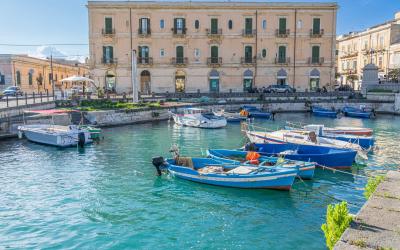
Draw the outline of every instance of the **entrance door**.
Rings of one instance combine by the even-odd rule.
[[[115,92],[116,90],[116,77],[114,73],[109,71],[109,72],[106,73],[105,82],[105,90],[109,92]]]
[[[278,78],[277,80],[277,84],[280,85],[286,85],[286,78]]]
[[[185,92],[185,79],[186,81],[185,73],[182,71],[177,71],[175,77],[175,91],[181,93]]]
[[[210,79],[210,92],[219,92],[219,79],[217,78],[212,78],[214,79]]]
[[[319,87],[319,78],[310,78],[310,90],[313,91],[317,90]]]
[[[140,88],[141,93],[146,94],[150,94],[151,90],[150,83],[151,78],[150,77],[150,72],[146,70],[145,70],[141,72],[140,81]]]
[[[252,90],[253,80],[254,79],[247,78],[247,79],[245,78],[243,83],[244,89],[244,91],[250,91]]]

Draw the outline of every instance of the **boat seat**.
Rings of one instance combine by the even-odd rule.
[[[251,168],[243,166],[238,166],[240,167],[237,167],[227,172],[229,174],[248,174],[254,171],[256,169],[252,168]]]
[[[224,173],[224,168],[220,166],[205,166],[205,167],[198,169],[198,173],[201,174],[218,173]]]
[[[176,160],[176,165],[180,166],[184,166],[192,169],[194,168],[193,166],[193,162],[191,157],[177,157]]]

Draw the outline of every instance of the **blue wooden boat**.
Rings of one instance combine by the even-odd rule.
[[[374,146],[374,138],[370,136],[361,136],[353,135],[339,134],[335,134],[323,133],[325,134],[321,136],[323,137],[348,142],[360,145],[364,150],[368,150],[373,148]]]
[[[357,154],[357,151],[350,149],[345,149],[322,146],[312,145],[294,144],[290,143],[284,144],[267,143],[265,144],[250,144],[246,145],[245,150],[249,150],[258,152],[262,155],[269,156],[276,156],[281,155],[288,159],[300,161],[306,161],[313,162],[317,163],[317,166],[323,166],[340,169],[347,169],[351,168]]]
[[[243,105],[241,109],[246,112],[247,112],[247,117],[252,118],[256,118],[271,119],[272,115],[270,112],[265,112],[254,106],[247,105]],[[240,113],[243,114],[243,112]]]
[[[297,169],[297,174],[300,178],[305,179],[312,179],[314,175],[315,167],[315,163],[309,162],[296,161],[275,157],[262,156],[258,159],[261,166],[280,167],[293,169]],[[207,155],[212,158],[220,160],[220,161],[235,164],[240,164],[247,163],[246,161],[247,151],[234,150],[218,149],[207,149]]]
[[[334,110],[326,109],[321,107],[313,106],[312,109],[312,114],[316,116],[328,117],[335,118],[337,117],[337,112]]]
[[[375,116],[375,112],[373,110],[361,109],[347,106],[343,108],[342,111],[343,112],[345,116],[351,117],[362,118],[372,118]]]
[[[210,158],[202,158],[180,157],[173,159],[164,160],[164,157],[155,157],[152,162],[160,176],[164,169],[176,177],[183,179],[206,184],[228,187],[245,188],[261,188],[285,190],[290,190],[296,176],[297,171],[295,169],[281,168],[272,168],[260,166],[258,167],[248,166],[240,164],[234,164],[226,163]]]

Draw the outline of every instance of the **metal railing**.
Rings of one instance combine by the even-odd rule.
[[[172,31],[174,36],[185,36],[186,34],[187,28],[179,28],[173,27],[175,28],[171,28],[171,32]]]
[[[256,64],[257,59],[254,55],[254,57],[241,57],[241,64],[246,65],[252,65]]]
[[[188,58],[186,57],[174,57],[172,58],[171,59],[171,64],[175,65],[176,66],[186,66],[188,63]]]
[[[208,66],[215,67],[220,67],[222,64],[222,57],[209,57],[208,56],[207,61]]]
[[[275,60],[275,64],[289,64],[290,62],[290,57],[276,57]]]
[[[138,35],[141,36],[150,36],[151,34],[151,30],[150,28],[144,29],[139,28],[138,31]]]
[[[47,89],[43,92],[33,92],[30,94],[26,93],[22,95],[10,96],[0,96],[0,109],[5,108],[17,107],[22,106],[33,104],[41,103],[50,102],[55,100],[54,96],[50,94],[48,89]]]
[[[208,29],[207,27],[206,32],[209,37],[218,37],[222,35],[222,29]]]
[[[276,29],[276,32],[275,33],[277,37],[283,38],[288,37],[290,33],[290,29]]]
[[[310,29],[310,37],[315,38],[322,37],[324,34],[324,29],[314,30],[315,29]]]
[[[108,65],[112,64],[116,64],[118,63],[118,59],[116,58],[102,58],[102,64],[106,64]]]
[[[308,64],[318,64],[320,65],[324,63],[324,57],[311,57],[309,58],[308,59]]]
[[[103,28],[102,31],[102,35],[105,36],[114,36],[115,34],[115,29],[107,29]]]
[[[137,64],[140,65],[152,65],[153,63],[153,58],[151,57],[138,57],[137,60]]]
[[[256,35],[256,30],[254,29],[243,29],[242,32],[242,36],[247,37],[252,37]]]

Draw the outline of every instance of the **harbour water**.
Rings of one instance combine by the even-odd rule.
[[[320,227],[324,221],[327,204],[347,199],[352,213],[356,213],[365,201],[362,190],[366,182],[366,178],[325,170],[317,170],[313,181],[297,181],[290,192],[267,190],[247,190],[217,187],[194,183],[166,176],[157,177],[151,162],[151,157],[160,155],[169,156],[167,152],[172,144],[179,144],[182,155],[200,156],[208,148],[238,148],[245,142],[238,123],[222,129],[213,130],[179,127],[165,121],[161,122],[103,129],[105,138],[100,144],[89,146],[82,150],[74,148],[62,149],[30,143],[25,140],[0,141],[0,248],[99,249],[295,249],[325,249],[325,240]],[[350,173],[362,175],[374,175],[389,169],[396,169],[400,161],[398,150],[400,138],[400,117],[380,115],[376,120],[364,120],[351,118],[333,119],[312,117],[308,114],[278,114],[275,121],[257,122],[262,126],[275,129],[283,125],[286,120],[309,123],[323,123],[328,126],[360,126],[373,128],[378,148],[365,165],[354,166]]]

